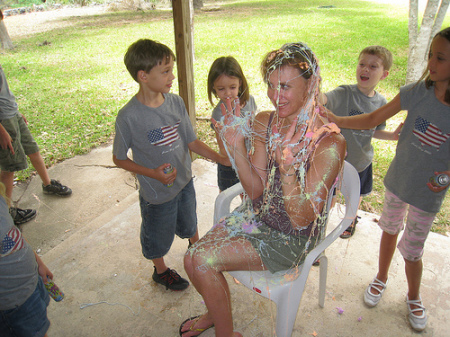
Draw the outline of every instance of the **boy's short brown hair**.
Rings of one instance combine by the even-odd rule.
[[[361,58],[361,55],[366,54],[378,56],[382,61],[383,66],[385,70],[389,71],[392,65],[393,61],[393,57],[390,51],[386,48],[381,46],[375,45],[374,46],[370,46],[363,49],[360,53],[358,59]]]
[[[129,46],[129,47],[124,57],[124,63],[130,74],[135,81],[139,83],[137,74],[141,70],[147,73],[155,66],[163,63],[167,64],[171,57],[175,62],[175,56],[172,50],[164,44],[148,39],[140,39]]]

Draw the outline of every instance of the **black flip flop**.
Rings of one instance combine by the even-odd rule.
[[[183,336],[184,333],[187,333],[192,331],[197,332],[199,332],[200,333],[196,335],[193,337],[201,335],[202,333],[211,328],[214,327],[214,324],[206,328],[202,329],[193,329],[193,327],[197,322],[202,315],[196,315],[198,316],[191,317],[182,322],[179,329],[180,336]],[[182,329],[187,322],[192,320],[196,320],[195,321],[187,331],[183,331],[182,333]]]
[[[356,216],[351,225],[345,230],[343,234],[340,235],[340,238],[345,239],[347,239],[351,237],[354,233],[356,229],[356,225],[358,222],[359,216]],[[346,232],[350,233],[348,234],[344,233]]]

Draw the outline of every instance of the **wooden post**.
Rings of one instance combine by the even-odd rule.
[[[172,0],[173,18],[174,24],[175,42],[177,63],[179,90],[179,94],[184,100],[194,131],[196,131],[195,93],[193,69],[193,43],[191,25],[191,13],[190,2],[193,0]]]

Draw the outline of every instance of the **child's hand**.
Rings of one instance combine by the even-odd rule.
[[[427,185],[431,191],[435,192],[436,193],[440,192],[446,189],[450,184],[449,182],[446,186],[441,186],[431,183],[433,182],[428,182]],[[450,171],[444,171],[440,172],[435,172],[435,176],[439,175],[440,174],[445,174],[450,177]]]
[[[0,147],[5,150],[9,148],[11,152],[12,156],[13,155],[15,154],[14,149],[12,143],[12,138],[3,126],[3,125],[0,124]]]
[[[400,123],[396,129],[396,130],[393,131],[393,135],[394,139],[392,140],[398,140],[403,126],[404,124],[405,123]]]
[[[21,116],[23,119],[26,125],[27,124],[28,126],[28,122],[26,118],[22,113]]]
[[[318,107],[318,112],[321,117],[323,117],[328,120],[329,123],[333,123],[337,124],[337,119],[335,114],[333,113],[328,109],[322,105],[317,105],[316,110]]]
[[[162,183],[162,184],[167,185],[173,184],[176,178],[177,172],[176,168],[174,167],[173,166],[173,171],[170,173],[164,173],[164,170],[170,165],[169,163],[165,163],[155,169],[156,173],[156,179]]]
[[[227,155],[222,155],[224,154],[219,153],[220,159],[219,163],[222,165],[226,166],[230,166],[232,165],[230,160]]]

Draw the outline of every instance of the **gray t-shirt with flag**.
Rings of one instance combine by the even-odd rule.
[[[180,96],[169,93],[164,95],[165,100],[159,108],[151,108],[141,103],[135,96],[119,111],[115,124],[116,133],[113,146],[113,154],[120,160],[126,160],[128,156],[128,149],[132,150],[132,160],[143,167],[154,169],[165,163],[169,163],[177,169],[177,175],[172,187],[166,187],[160,181],[141,175],[137,175],[140,187],[140,195],[151,204],[161,204],[171,200],[181,191],[192,178],[191,161],[188,144],[197,139],[188,115],[184,102]]]
[[[325,94],[327,97],[327,102],[326,107],[337,116],[352,116],[371,112],[386,104],[386,99],[376,91],[374,97],[369,97],[362,93],[356,85],[343,85]],[[363,130],[341,129],[341,133],[345,137],[347,144],[347,153],[346,160],[355,167],[358,172],[365,170],[372,162],[374,154],[374,150],[371,142],[375,130],[381,130],[385,129],[386,123],[382,123],[378,127],[367,130]]]
[[[423,81],[418,84],[406,85],[400,89],[401,109],[408,111],[398,142],[395,156],[384,179],[385,187],[403,201],[424,211],[432,213],[438,213],[448,188],[438,193],[432,192],[426,185],[430,178],[434,176],[434,172],[450,170],[450,107],[442,103],[435,97],[434,86],[427,90]]]

